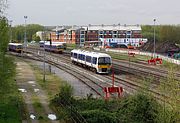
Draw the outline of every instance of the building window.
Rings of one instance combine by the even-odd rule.
[[[99,34],[103,34],[103,31],[99,31]]]
[[[126,35],[126,38],[130,38],[132,36],[130,35]]]
[[[85,34],[85,32],[83,31],[81,31],[81,34]]]
[[[82,35],[81,34],[80,38],[84,38],[86,36]]]
[[[81,41],[82,44],[84,41],[84,39],[79,40]]]

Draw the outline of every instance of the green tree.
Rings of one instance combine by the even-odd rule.
[[[180,39],[179,41],[180,38],[180,34],[179,36],[180,30],[180,26],[166,25],[162,26],[161,25],[160,32],[160,40],[163,41],[167,41],[176,43],[180,43]]]
[[[6,18],[4,17],[0,17],[0,53],[3,54],[4,54],[7,48],[8,43],[9,39],[9,27],[7,22],[8,22]]]
[[[37,31],[42,31],[44,27],[38,24],[28,24],[26,27],[27,36],[27,40],[30,41],[34,40],[33,39],[33,35],[35,35]],[[13,27],[12,32],[13,30],[13,40],[15,40],[17,42],[23,42],[24,40],[24,35],[25,27],[23,25],[20,25]]]
[[[143,38],[147,38],[149,42],[150,41],[153,41],[154,39],[154,26],[148,25],[142,25],[142,32]],[[161,26],[155,26],[155,35],[156,41],[159,41],[160,37],[159,36],[159,31]]]
[[[155,27],[155,34],[156,38],[155,36],[157,42],[167,42],[180,43],[180,34],[179,36],[180,31],[180,27],[179,25],[175,26],[177,25],[158,25],[156,26]],[[148,39],[148,41],[153,41],[154,39],[154,26],[148,25],[143,25],[142,28],[142,33],[143,37]]]

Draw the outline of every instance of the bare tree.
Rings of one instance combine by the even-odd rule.
[[[4,12],[7,7],[7,0],[0,0],[0,17],[4,15]]]

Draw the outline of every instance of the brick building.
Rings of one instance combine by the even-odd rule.
[[[83,45],[86,43],[84,42],[89,42],[102,41],[102,39],[114,39],[131,40],[138,39],[138,40],[142,39],[141,28],[139,25],[119,25],[121,24],[115,25],[116,24],[112,25],[90,25],[90,24],[87,26],[72,26],[62,27],[54,29],[51,33],[51,40],[54,41],[66,42],[66,43]]]

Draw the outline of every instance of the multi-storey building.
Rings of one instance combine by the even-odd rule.
[[[68,27],[62,27],[64,26],[61,27],[57,27],[51,31],[53,32],[49,33],[51,34],[50,37],[51,37],[51,41],[58,42],[64,42],[65,32]]]
[[[124,42],[127,46],[127,44],[131,44],[131,42],[134,42],[139,43],[141,39],[142,41],[141,27],[138,25],[119,25],[121,24],[115,25],[97,25],[79,26],[75,26],[63,28],[62,27],[58,29],[57,27],[54,32],[51,33],[51,40],[54,41],[59,41],[74,44],[84,45],[85,43],[98,42],[98,41],[102,43],[100,44],[106,44],[102,41],[110,42],[109,45],[111,42],[112,41],[117,43],[121,43]],[[134,46],[140,46],[136,44],[135,44]]]

